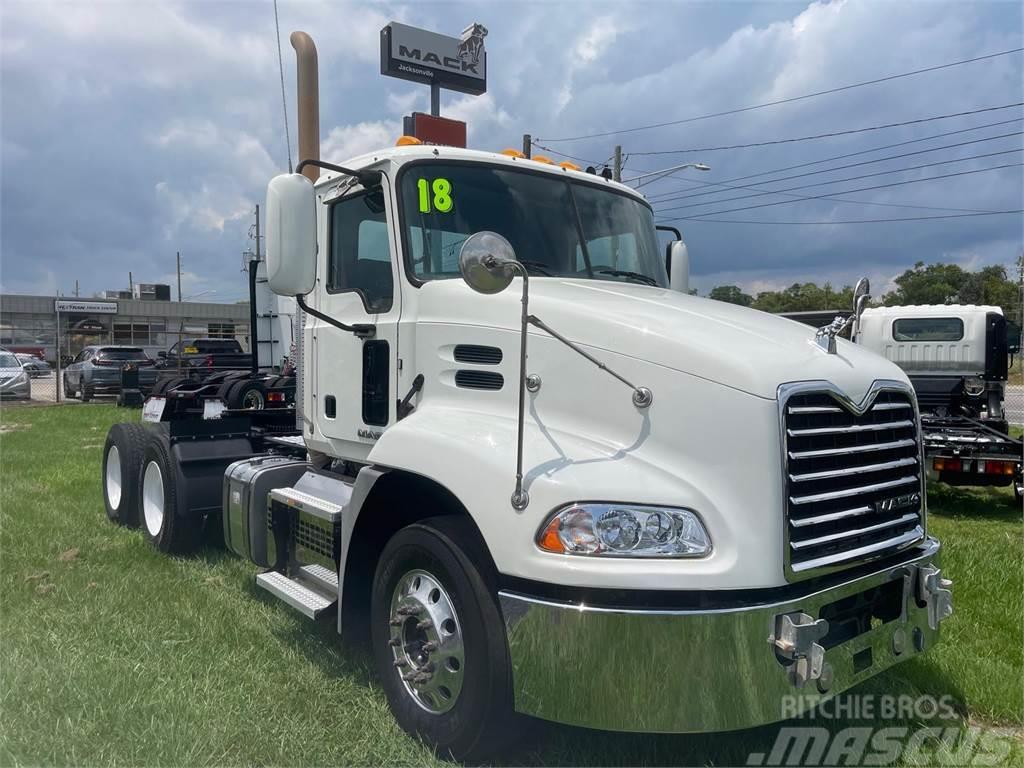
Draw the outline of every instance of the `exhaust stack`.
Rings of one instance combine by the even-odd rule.
[[[306,32],[296,31],[290,35],[290,43],[296,52],[297,68],[298,144],[298,160],[320,160],[319,104],[318,89],[318,59],[316,47],[311,37]],[[312,182],[316,182],[321,171],[312,165],[303,169],[303,174]]]

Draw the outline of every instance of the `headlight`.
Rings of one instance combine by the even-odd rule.
[[[705,556],[711,552],[710,538],[696,513],[685,509],[623,504],[578,503],[564,507],[554,513],[541,528],[537,537],[537,544],[544,551],[565,554],[620,557],[645,557],[664,558]]]
[[[22,383],[27,382],[29,377],[26,372],[22,371],[21,373],[17,374],[14,378],[16,383]]]

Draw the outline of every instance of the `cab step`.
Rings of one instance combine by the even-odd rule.
[[[333,588],[329,577],[334,575],[328,569],[317,566],[304,566],[294,579],[276,571],[270,571],[258,574],[256,578],[257,586],[269,592],[310,619],[316,619],[325,612],[333,608],[337,602],[337,576],[333,577]]]

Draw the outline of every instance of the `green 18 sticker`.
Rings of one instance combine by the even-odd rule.
[[[429,213],[433,211],[444,213],[450,212],[454,204],[451,193],[452,189],[450,181],[444,178],[436,178],[432,182],[421,178],[417,183],[419,198],[419,212],[424,213]]]

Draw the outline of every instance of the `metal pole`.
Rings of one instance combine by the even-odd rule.
[[[431,115],[435,117],[440,116],[440,85],[436,82],[431,82],[430,87]]]
[[[517,463],[515,488],[510,500],[513,508],[520,511],[526,508],[529,503],[529,495],[523,486],[523,464],[526,386],[527,342],[529,318],[528,300],[529,290],[529,280],[527,269],[517,262],[513,262],[512,268],[521,274],[523,282],[523,290],[521,300],[521,335],[519,369]]]
[[[129,276],[129,292],[132,296],[133,298],[133,278],[132,273],[130,270],[128,274]]]
[[[622,149],[621,145],[615,145],[614,155],[613,178],[616,182],[621,182],[622,162]]]
[[[61,356],[60,318],[59,309],[56,313],[57,319],[55,344],[56,356],[56,371],[55,392],[56,390],[55,400],[58,404],[61,401],[63,381],[62,373]]]
[[[181,281],[181,266],[180,251],[176,252],[177,274],[177,282],[178,300],[179,304],[182,300]]]
[[[526,158],[531,158],[532,142],[532,138],[530,134],[523,134],[523,147],[522,151]]]
[[[257,290],[256,290],[258,267],[260,260],[260,232],[259,205],[256,205],[255,214],[256,214],[255,233],[256,244],[255,251],[255,258],[249,262],[249,289],[250,311],[250,331],[249,336],[251,364],[251,373],[254,377],[258,375],[259,363],[258,335],[257,331],[258,317],[256,303]],[[271,356],[273,351],[271,346]]]

